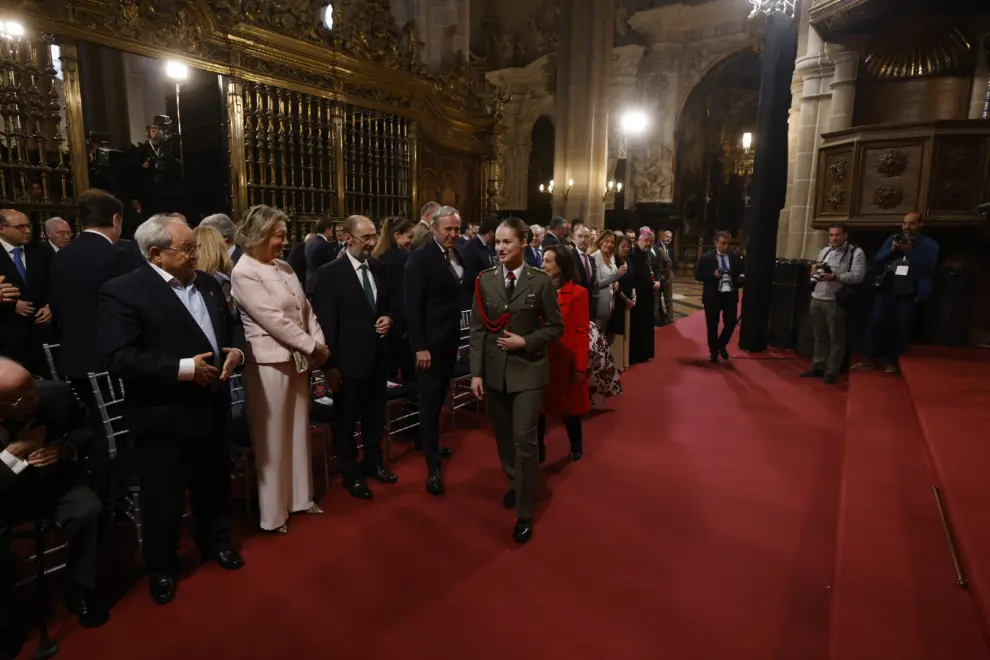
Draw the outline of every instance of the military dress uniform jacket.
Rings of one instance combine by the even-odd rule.
[[[513,393],[545,388],[550,378],[546,347],[563,334],[563,321],[551,277],[543,271],[524,265],[511,298],[507,299],[503,265],[481,272],[477,281],[477,291],[472,304],[472,318],[470,334],[470,360],[472,377],[482,377],[487,386],[506,393]],[[504,332],[490,330],[484,319],[495,322],[508,312],[509,316],[505,329],[526,339],[526,347],[518,351],[504,351],[498,347],[497,340]]]

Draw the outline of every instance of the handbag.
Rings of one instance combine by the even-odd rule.
[[[310,371],[309,358],[301,352],[294,349],[291,353],[293,360],[296,373],[306,373]]]

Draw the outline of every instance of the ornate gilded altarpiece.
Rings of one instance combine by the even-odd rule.
[[[13,187],[5,184],[0,196],[5,200],[29,203],[29,180],[44,180],[44,205],[70,208],[76,191],[88,187],[87,167],[72,167],[87,160],[83,123],[76,43],[86,41],[154,58],[172,58],[221,76],[226,89],[231,202],[235,218],[254,203],[274,204],[303,219],[364,213],[377,217],[399,214],[415,217],[419,204],[442,197],[461,205],[464,217],[480,211],[483,191],[480,173],[489,150],[492,119],[483,106],[481,82],[462,57],[449,58],[439,71],[426,71],[419,63],[415,23],[397,26],[387,0],[336,0],[332,32],[320,21],[324,0],[16,0],[6,3],[0,19],[21,21],[27,30],[21,38],[0,38],[0,111],[4,129],[0,136],[0,164]],[[65,130],[59,128],[59,96],[54,90],[55,68],[49,45],[59,44],[65,105]],[[421,158],[430,162],[424,172],[417,167]]]

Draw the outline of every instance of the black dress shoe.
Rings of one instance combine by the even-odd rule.
[[[713,364],[718,363],[719,359],[717,354],[710,354],[708,361]]]
[[[167,574],[151,574],[149,577],[149,589],[151,597],[157,604],[164,605],[172,601],[175,596],[177,584],[176,579],[173,575]]]
[[[399,479],[393,472],[381,465],[371,468],[366,468],[365,471],[366,475],[375,480],[381,483],[388,484],[392,484],[397,483]]]
[[[813,368],[801,373],[798,377],[805,378],[822,378],[825,374],[823,370]]]
[[[723,348],[719,350],[719,354],[723,360],[729,360],[730,358],[729,354],[725,348]]]
[[[451,448],[441,445],[439,447],[439,453],[440,457],[444,458],[448,458],[452,456],[452,452]]]
[[[245,564],[244,560],[238,552],[232,548],[226,548],[214,552],[210,554],[209,558],[217,562],[223,569],[231,571],[241,569]]]
[[[513,537],[516,543],[522,544],[526,543],[531,539],[533,531],[533,526],[531,520],[518,519],[514,527],[513,533]]]
[[[351,479],[345,479],[343,485],[352,497],[368,500],[373,498],[373,493],[362,478],[353,478]]]
[[[837,377],[833,374],[826,374],[823,378],[823,383],[827,385],[833,385],[837,384]]]
[[[545,462],[546,458],[546,448],[545,444],[541,443],[538,446],[538,461],[541,465]]]
[[[109,612],[107,608],[93,593],[90,589],[77,585],[68,585],[66,597],[66,609],[77,616],[81,625],[87,628],[95,628],[103,625],[109,620]]]
[[[572,449],[570,453],[570,457],[571,461],[576,461],[580,460],[583,456],[583,451],[579,449]]]
[[[503,498],[503,505],[505,509],[514,509],[516,506],[516,493],[513,489],[509,489]]]
[[[434,470],[429,473],[426,483],[426,489],[428,493],[438,496],[445,494],[445,489],[440,470]]]

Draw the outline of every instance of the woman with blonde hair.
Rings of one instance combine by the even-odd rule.
[[[196,243],[197,269],[210,274],[217,280],[223,290],[229,306],[231,300],[231,282],[230,277],[233,267],[233,263],[230,257],[222,235],[212,227],[200,225],[195,229]]]
[[[248,210],[238,227],[237,238],[245,253],[232,272],[232,292],[243,322],[247,347],[244,383],[245,401],[257,468],[262,530],[286,533],[289,514],[297,512],[322,513],[322,509],[314,502],[309,434],[310,387],[309,370],[323,365],[330,357],[322,331],[292,267],[280,259],[286,242],[288,218],[279,210],[260,204]]]

